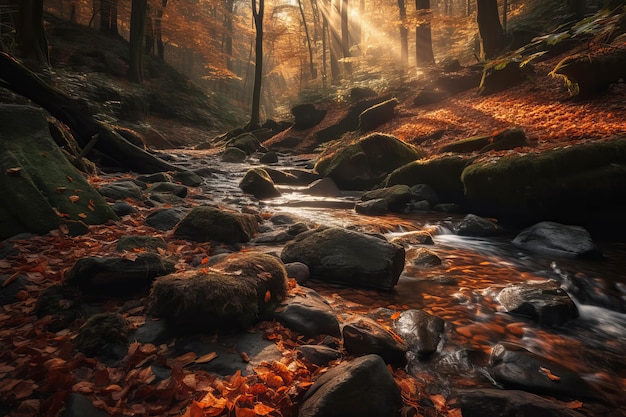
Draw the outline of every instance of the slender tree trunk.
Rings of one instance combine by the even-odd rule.
[[[328,77],[327,60],[328,48],[327,44],[328,22],[326,17],[322,15],[322,81],[324,86]]]
[[[19,0],[18,17],[16,24],[16,39],[21,56],[26,59],[34,61],[38,65],[49,65],[49,56],[47,40],[43,23],[43,0]]]
[[[401,64],[404,68],[408,67],[408,30],[406,18],[407,18],[405,0],[397,0],[398,5],[399,9],[400,25],[400,36],[401,58]]]
[[[481,56],[486,59],[494,58],[500,52],[504,45],[505,41],[503,30],[499,18],[499,14],[497,0],[477,0],[477,20],[481,42]]]
[[[101,0],[100,15],[100,32],[107,35],[112,36],[118,36],[117,19],[117,0]]]
[[[425,21],[416,26],[416,65],[419,67],[425,67],[434,64],[434,55],[432,45],[432,40],[430,20],[431,20],[432,11],[430,7],[430,0],[416,0],[416,11],[421,12],[419,18]]]
[[[503,31],[505,34],[507,29],[508,11],[508,0],[503,0],[503,6],[502,21]]]
[[[263,28],[264,6],[264,0],[258,0],[258,8],[257,5],[257,0],[252,0],[252,10],[254,22],[256,30],[255,51],[255,73],[253,89],[251,118],[249,126],[249,130],[257,129],[260,125],[260,108],[261,90],[263,67]]]
[[[306,38],[309,54],[309,67],[311,79],[315,79],[317,76],[313,60],[313,50],[312,46],[311,39],[307,25],[306,19],[302,2],[302,0],[298,0],[298,3]]]
[[[155,26],[154,24],[157,51],[157,55],[163,62],[164,58],[164,47],[162,35],[162,20],[165,8],[167,4],[167,0],[162,0],[162,7],[158,8],[156,13],[157,17],[155,21]]]
[[[145,45],[144,49],[146,54],[154,54],[155,48],[155,40],[153,20],[152,16],[154,12],[149,4],[148,4],[146,12],[146,20],[144,34],[145,41]]]
[[[224,52],[227,60],[226,64],[228,71],[234,71],[233,54],[233,20],[234,4],[234,0],[225,0],[225,12],[224,23],[225,27],[224,36],[225,36],[224,43]]]
[[[341,0],[333,0],[329,12],[328,28],[329,26],[330,56],[331,76],[333,82],[337,82],[341,77],[341,70],[339,64],[339,58],[341,55],[341,38],[339,33],[340,23],[340,10]]]
[[[352,65],[350,61],[351,54],[350,51],[350,42],[349,19],[349,0],[341,0],[341,44],[342,58],[344,58],[344,63],[343,67],[344,71],[344,76],[349,76],[352,72]]]
[[[129,72],[128,77],[131,82],[140,83],[143,81],[143,41],[146,17],[147,5],[147,0],[132,0],[129,49]]]

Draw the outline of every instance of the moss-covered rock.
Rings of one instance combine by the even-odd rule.
[[[99,193],[87,182],[83,176],[63,155],[51,137],[43,110],[28,106],[4,105],[0,107],[0,188],[0,240],[22,232],[44,234],[62,224],[67,220],[89,224],[99,224],[118,218]]]
[[[265,169],[256,167],[258,168],[253,168],[247,171],[238,186],[245,192],[253,195],[259,199],[273,198],[282,195],[276,188],[272,179]]]
[[[490,159],[476,161],[463,170],[462,177],[467,201],[477,214],[497,217],[504,221],[526,224],[548,219],[565,223],[585,223],[591,210],[605,207],[621,202],[626,191],[626,138],[611,141],[580,144],[556,149],[547,152],[505,156],[496,160]]]
[[[160,249],[166,249],[167,245],[165,241],[162,237],[158,237],[137,235],[128,235],[120,237],[116,245],[116,251],[131,251],[136,249],[156,252]]]
[[[395,115],[394,109],[400,102],[394,98],[368,108],[359,115],[359,130],[364,133],[369,132],[381,125],[393,119]]]
[[[461,174],[470,160],[469,158],[455,155],[443,155],[428,159],[423,159],[411,162],[391,172],[385,179],[384,184],[387,187],[398,184],[404,184],[410,186],[418,184],[428,184],[437,194],[442,201],[464,203],[463,189],[463,185],[461,181]]]
[[[321,175],[331,177],[341,189],[356,190],[370,188],[383,180],[385,176],[398,167],[422,157],[425,153],[389,134],[373,133],[360,139],[354,143],[341,146],[336,152],[327,152],[321,155],[316,164],[315,168]]]
[[[126,352],[126,346],[128,341],[129,325],[128,321],[118,314],[112,313],[99,313],[90,317],[80,329],[75,340],[75,347],[89,357],[103,355],[109,357],[122,357]]]
[[[214,240],[229,244],[248,242],[258,230],[258,223],[256,219],[253,215],[226,211],[211,207],[202,206],[193,208],[179,223],[174,232],[175,236],[196,241],[207,241]]]
[[[409,186],[402,184],[398,184],[393,186],[378,189],[367,192],[362,195],[361,200],[366,201],[377,199],[382,199],[386,200],[389,211],[396,212],[400,212],[405,208],[406,204],[410,202],[413,196]]]
[[[236,147],[227,147],[224,151],[221,156],[221,161],[224,162],[235,163],[239,163],[244,162],[247,155],[245,151],[240,149]]]
[[[257,137],[250,133],[244,133],[230,140],[226,143],[226,147],[234,147],[239,149],[243,151],[248,155],[253,153],[262,148],[262,146]]]

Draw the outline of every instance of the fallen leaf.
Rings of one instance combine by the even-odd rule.
[[[264,297],[264,302],[267,303],[271,300],[271,292],[268,290],[267,290]]]
[[[243,362],[248,363],[250,362],[250,359],[247,353],[245,352],[241,352],[240,355],[241,359],[242,357]]]
[[[267,415],[275,411],[275,409],[266,405],[262,403],[257,403],[254,408],[254,412],[258,415],[263,416]]]
[[[561,378],[559,376],[555,375],[547,368],[541,367],[540,370],[543,373],[551,380],[554,381],[560,381]]]
[[[391,317],[392,320],[396,320],[400,317],[401,313],[400,312],[396,312],[392,314]]]
[[[19,271],[11,275],[2,283],[2,287],[5,287],[9,285],[17,279],[20,275]]]
[[[207,363],[211,361],[217,357],[218,356],[216,352],[211,352],[198,358],[193,362],[197,364]]]
[[[20,173],[23,169],[22,167],[13,167],[7,169],[6,172],[9,175],[16,175]]]
[[[84,213],[78,213],[77,216],[83,219],[87,218],[87,215]]]
[[[80,200],[80,197],[77,195],[72,195],[68,197],[71,202],[74,203],[75,203]]]
[[[73,178],[70,176],[66,176],[66,177],[69,182],[73,182]]]
[[[565,404],[566,407],[570,409],[575,409],[582,408],[583,404],[584,405],[581,401],[575,400]]]

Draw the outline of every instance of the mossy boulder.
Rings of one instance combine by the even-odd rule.
[[[464,170],[461,177],[468,203],[474,212],[480,215],[497,217],[503,221],[522,225],[526,225],[543,220],[551,220],[564,223],[584,225],[589,219],[591,210],[603,210],[610,206],[622,204],[623,196],[626,191],[626,138],[617,140],[586,143],[559,148],[541,153],[532,153],[521,155],[508,155],[495,160],[492,158],[476,161]]]
[[[364,193],[361,198],[362,201],[366,201],[378,199],[382,199],[386,200],[389,211],[396,212],[400,212],[405,208],[406,204],[410,202],[413,196],[409,186],[403,184],[400,184],[389,187],[381,188]]]
[[[514,58],[507,57],[488,62],[484,68],[483,74],[478,91],[479,95],[484,96],[499,92],[523,83],[528,77],[532,71],[530,65],[523,66],[520,61]]]
[[[96,356],[103,356],[117,358],[122,357],[126,352],[126,347],[128,343],[129,322],[120,315],[115,313],[99,313],[90,317],[80,329],[74,341],[77,350],[81,351],[87,356],[91,357]]]
[[[466,153],[475,152],[484,153],[495,149],[495,151],[513,149],[517,147],[525,147],[530,146],[523,130],[519,128],[506,129],[491,135],[475,136],[450,143],[440,148],[441,153],[449,152]]]
[[[260,319],[268,316],[285,298],[287,290],[287,275],[283,266],[278,258],[266,254],[237,254],[225,259],[211,269],[181,272],[162,277],[154,281],[150,297],[152,313],[164,319],[173,328],[180,332],[213,331],[219,329],[231,330],[245,328]]]
[[[381,125],[393,119],[395,115],[395,108],[400,102],[394,98],[371,107],[362,112],[359,116],[359,130],[364,133],[369,132]]]
[[[87,224],[101,224],[118,218],[100,194],[87,182],[83,176],[65,157],[51,138],[44,112],[34,107],[13,105],[1,105],[0,110],[0,188],[0,240],[24,232],[44,234],[64,224],[81,222]],[[69,231],[82,229],[69,227]]]
[[[263,199],[276,197],[281,195],[281,194],[276,187],[271,177],[265,169],[256,167],[258,168],[253,168],[247,171],[238,186],[246,193],[251,194],[258,199]]]
[[[252,154],[258,150],[263,148],[260,142],[254,134],[250,133],[244,133],[229,140],[226,144],[226,148],[233,147],[237,148],[243,151],[248,155]]]
[[[410,186],[418,184],[428,184],[436,193],[442,201],[464,203],[463,185],[461,181],[461,174],[470,160],[466,157],[453,155],[444,155],[426,159],[422,159],[411,162],[395,170],[388,175],[384,182],[384,186],[388,187],[398,184],[404,184]]]
[[[229,244],[248,242],[258,230],[258,223],[254,215],[237,213],[206,206],[194,207],[179,223],[174,232],[174,236],[200,242],[215,240],[216,241]]]
[[[328,152],[321,155],[315,166],[316,171],[322,175],[331,177],[341,189],[354,190],[366,189],[380,183],[390,172],[399,167],[424,156],[423,152],[391,135],[375,133],[363,137],[354,143],[342,146],[335,152]]]
[[[245,151],[240,149],[236,147],[227,147],[224,151],[221,156],[221,161],[231,163],[239,163],[244,162],[247,155]]]

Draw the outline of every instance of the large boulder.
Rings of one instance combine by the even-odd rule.
[[[407,185],[400,184],[389,187],[386,187],[370,191],[365,193],[361,196],[361,200],[364,201],[383,199],[387,202],[388,210],[394,212],[402,212],[403,210],[413,197],[411,190]]]
[[[252,154],[258,150],[263,148],[261,144],[255,135],[251,133],[244,133],[231,139],[226,143],[226,147],[234,147],[239,149],[243,151],[248,155]]]
[[[261,168],[252,168],[246,172],[239,184],[240,188],[245,192],[253,195],[259,199],[273,198],[281,195],[280,191],[277,190],[274,183],[265,169]]]
[[[336,366],[318,378],[305,395],[302,401],[298,417],[360,417],[364,416],[373,417],[393,417],[398,415],[402,402],[400,391],[384,362],[378,355],[370,354]]]
[[[383,124],[393,119],[395,115],[394,109],[399,103],[397,99],[393,98],[384,102],[380,103],[365,110],[359,116],[359,130],[364,133],[371,131]]]
[[[547,255],[577,258],[584,257],[596,257],[600,256],[601,252],[598,246],[596,245],[588,231],[582,227],[571,225],[565,225],[554,222],[545,221],[536,224],[523,230],[513,239],[512,243],[518,246],[534,252],[542,253]]]
[[[237,213],[206,206],[201,206],[193,209],[181,220],[174,231],[174,236],[191,240],[203,242],[213,240],[229,244],[249,242],[258,230],[258,223],[254,215]]]
[[[293,128],[296,130],[306,130],[319,124],[324,118],[326,116],[327,110],[323,109],[317,109],[313,103],[303,103],[295,106],[291,108],[291,112],[294,117],[294,123]]]
[[[396,169],[388,175],[384,182],[386,187],[398,184],[404,184],[410,186],[418,184],[428,184],[436,193],[442,201],[462,203],[464,199],[463,185],[461,181],[461,175],[466,166],[470,162],[470,158],[454,155],[445,155],[432,158],[413,161]]]
[[[393,170],[403,165],[422,157],[423,152],[391,135],[376,133],[360,138],[357,142],[342,147],[336,152],[329,151],[321,155],[315,166],[316,171],[322,175],[331,177],[341,189],[354,190],[366,189],[378,184]]]
[[[51,138],[44,112],[34,107],[13,105],[1,105],[0,110],[0,187],[0,241],[24,231],[43,235],[61,225],[82,222],[88,224],[101,224],[118,218],[100,194],[87,182],[83,176],[65,157]]]
[[[331,227],[312,230],[300,234],[291,242],[286,245],[281,254],[281,258],[285,263],[294,262],[301,262],[309,266],[312,277],[326,281],[337,282],[349,285],[364,286],[387,290],[391,289],[395,286],[404,267],[405,257],[404,247],[389,242],[382,238],[337,227]]]
[[[465,189],[466,199],[475,213],[483,216],[496,217],[506,222],[524,225],[547,219],[564,223],[584,224],[593,221],[598,223],[607,222],[607,216],[590,215],[591,210],[597,213],[607,210],[609,206],[623,204],[623,196],[626,191],[626,138],[616,140],[578,144],[539,153],[506,155],[498,159],[491,158],[475,161],[464,170],[461,177]],[[620,213],[615,219],[624,223]],[[612,221],[610,227],[616,228]]]

